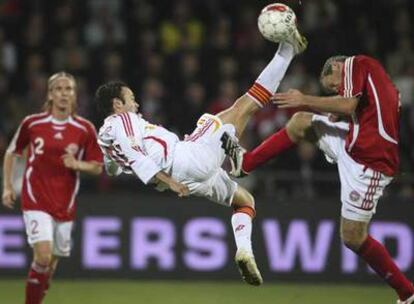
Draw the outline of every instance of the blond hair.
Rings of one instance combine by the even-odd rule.
[[[73,82],[75,90],[76,90],[77,85],[75,77],[72,74],[62,71],[54,74],[49,77],[47,84],[47,88],[48,92],[52,90],[54,83],[60,78],[67,78]],[[52,100],[50,100],[47,96],[47,99],[43,105],[42,109],[45,111],[50,112],[52,107]],[[71,112],[72,115],[76,114],[77,107],[77,103],[75,98]]]

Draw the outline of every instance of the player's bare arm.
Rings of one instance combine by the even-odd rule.
[[[67,153],[62,156],[62,159],[66,168],[72,169],[72,170],[84,172],[93,175],[97,175],[101,174],[103,170],[102,167],[103,166],[101,163],[94,161],[85,161],[77,160],[74,156],[73,154]]]
[[[14,206],[16,199],[16,193],[13,187],[12,180],[13,182],[13,174],[17,155],[6,151],[3,164],[3,185],[2,202],[5,207],[12,209]]]
[[[344,115],[348,116],[352,115],[355,111],[358,104],[358,98],[356,97],[347,98],[339,96],[323,97],[307,95],[295,89],[292,89],[287,92],[283,93],[278,93],[273,96],[273,102],[281,108],[305,107],[311,110],[321,112],[326,112],[339,115]]]
[[[169,189],[174,192],[177,193],[179,197],[189,196],[189,188],[185,185],[176,181],[176,180],[166,173],[162,171],[160,171],[155,175],[155,179],[159,182],[161,182],[167,185],[168,185]]]

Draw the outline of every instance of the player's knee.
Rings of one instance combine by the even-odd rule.
[[[350,229],[342,229],[341,234],[341,239],[345,246],[355,252],[358,251],[361,246],[365,240],[366,239],[366,235],[357,231]]]
[[[47,248],[37,248],[39,249],[35,250],[34,258],[34,262],[45,267],[50,265],[52,260],[52,251]]]
[[[312,115],[314,114],[307,112],[296,112],[289,121],[286,127],[289,135],[290,135],[292,140],[297,141],[304,139],[306,135],[307,130],[311,127],[312,119]]]
[[[46,267],[50,265],[52,257],[52,255],[50,254],[41,254],[34,257],[34,262],[39,265]]]
[[[246,193],[246,205],[254,210],[255,208],[255,200],[253,196],[254,195],[251,195],[247,190]]]
[[[242,188],[239,188],[237,192],[238,196],[236,200],[233,200],[233,204],[232,205],[234,212],[235,213],[244,213],[248,215],[253,219],[256,215],[255,206],[255,201],[253,196],[246,190]]]
[[[235,209],[243,207],[248,207],[253,209],[254,211],[255,207],[255,201],[253,196],[245,189],[241,187],[239,187],[233,197],[232,204],[233,209]]]

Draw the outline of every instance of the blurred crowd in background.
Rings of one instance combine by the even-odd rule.
[[[228,107],[249,88],[276,50],[278,46],[264,40],[257,29],[257,15],[269,1],[203,0],[182,1],[138,0],[117,1],[113,0],[40,1],[5,0],[0,2],[0,155],[3,155],[8,143],[23,117],[34,112],[39,112],[45,99],[47,78],[52,73],[62,70],[75,74],[78,82],[78,113],[91,120],[99,127],[101,121],[96,112],[93,100],[94,91],[102,82],[121,78],[134,89],[144,117],[152,122],[163,125],[181,135],[191,133],[199,116],[205,112],[216,113]],[[308,50],[302,55],[295,58],[279,90],[297,88],[308,94],[321,94],[318,80],[321,67],[328,57],[336,54],[353,55],[363,53],[377,58],[382,62],[401,92],[401,172],[391,190],[397,197],[414,200],[414,146],[412,142],[414,135],[414,0],[371,0],[367,1],[347,0],[302,0],[302,6],[296,1],[283,1],[294,9],[297,14],[300,28],[310,42]],[[260,192],[281,197],[314,198],[338,189],[335,167],[326,163],[322,154],[311,145],[302,144],[245,180],[246,185]],[[285,124],[293,112],[269,106],[253,118],[242,141],[246,147],[253,147]],[[101,187],[106,188],[112,184],[110,180],[101,181]]]

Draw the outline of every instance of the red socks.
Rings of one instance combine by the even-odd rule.
[[[245,153],[243,159],[242,168],[244,172],[248,173],[252,171],[272,158],[295,145],[295,144],[289,137],[285,128],[283,128],[276,133],[269,137],[253,150]]]
[[[44,296],[44,292],[48,282],[49,274],[49,267],[33,263],[31,268],[29,272],[26,284],[26,304],[40,304]]]
[[[384,246],[370,236],[369,235],[357,253],[357,254],[367,262],[371,268],[375,270],[378,275],[382,278],[398,293],[400,300],[405,300],[414,294],[414,288],[412,284],[404,275],[399,269],[392,259],[387,251]]]

